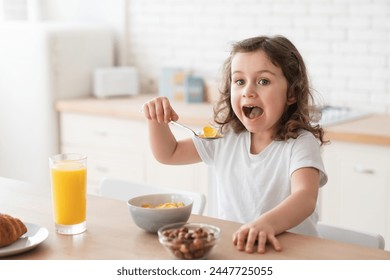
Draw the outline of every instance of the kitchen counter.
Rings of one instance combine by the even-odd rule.
[[[128,213],[127,204],[122,201],[89,195],[87,199],[87,232],[72,236],[62,235],[55,233],[52,215],[52,207],[49,186],[45,186],[46,192],[39,191],[34,186],[27,183],[0,177],[0,203],[2,212],[19,218],[23,221],[32,223],[47,228],[49,232],[48,238],[36,248],[21,254],[3,257],[4,259],[19,260],[52,260],[79,259],[100,260],[145,259],[149,260],[156,259],[173,259],[171,255],[160,245],[156,234],[147,233],[136,226]],[[278,236],[283,248],[282,252],[277,252],[268,246],[266,254],[248,254],[237,250],[232,243],[232,235],[241,224],[233,222],[204,216],[192,215],[189,221],[212,224],[221,228],[222,234],[219,244],[209,255],[209,259],[254,259],[300,259],[304,260],[311,259],[323,260],[336,259],[359,259],[363,260],[376,259],[390,259],[390,252],[371,248],[290,233],[284,233]]]
[[[133,119],[134,120],[146,120],[140,112],[143,104],[157,95],[153,94],[143,94],[141,95],[125,98],[113,98],[103,99],[89,98],[65,100],[61,100],[56,103],[56,109],[60,112],[68,112],[99,115],[104,116]],[[326,138],[332,140],[354,142],[364,144],[373,144],[390,146],[390,115],[372,115],[334,125],[325,126]],[[172,105],[180,117],[180,122],[188,125],[201,127],[211,122],[213,115],[213,106],[209,103],[196,103],[172,102]]]
[[[130,119],[135,120],[146,120],[140,111],[144,103],[157,96],[155,95],[156,94],[144,94],[125,98],[111,98],[103,99],[91,98],[61,100],[56,103],[56,109],[60,112],[69,112],[104,116]],[[202,127],[212,121],[213,113],[213,108],[211,103],[194,103],[172,102],[172,106],[179,115],[180,121],[184,124]]]
[[[358,119],[335,125],[330,126],[325,128],[326,134],[326,138],[332,141],[337,140],[337,141],[352,142],[362,144],[369,144],[390,146],[390,115],[374,115],[376,114]]]

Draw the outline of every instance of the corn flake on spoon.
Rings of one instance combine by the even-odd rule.
[[[219,133],[218,132],[216,129],[210,126],[205,126],[203,129],[203,133],[197,133],[192,129],[175,121],[171,121],[170,123],[177,126],[185,129],[193,133],[196,137],[206,140],[214,140],[223,138],[223,135]]]

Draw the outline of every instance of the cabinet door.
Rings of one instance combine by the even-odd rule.
[[[348,202],[340,204],[340,224],[365,230],[380,233],[384,236],[386,232],[387,210],[387,189],[386,180],[387,174],[379,158],[373,157],[371,154],[361,153],[353,153],[349,154],[345,153],[345,159],[341,164],[341,202]]]
[[[384,147],[352,144],[348,144],[336,142],[325,154],[324,158],[329,178],[329,185],[326,185],[321,192],[321,220],[327,222],[360,230],[371,232],[380,233],[386,240],[388,245],[390,241],[389,231],[390,227],[390,195],[389,178],[390,164],[389,149]]]
[[[136,151],[145,145],[145,140],[147,137],[146,123],[139,121],[135,121],[110,117],[88,115],[73,113],[61,113],[61,145],[89,147],[98,150],[104,149],[108,151],[118,152],[120,153],[124,151]]]
[[[326,185],[320,188],[319,197],[319,203],[320,209],[319,214],[321,220],[327,223],[336,225],[340,223],[341,188],[341,182],[340,184],[341,176],[341,164],[340,154],[337,150],[337,146],[335,147],[333,143],[330,145],[325,147],[323,154],[323,159],[325,167],[328,177],[328,181]]]

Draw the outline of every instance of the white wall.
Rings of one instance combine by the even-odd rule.
[[[223,60],[227,57],[231,41],[262,34],[283,34],[294,42],[306,60],[313,86],[325,103],[336,105],[344,105],[379,112],[390,113],[390,1],[386,0],[197,0],[188,1],[179,0],[24,0],[37,2],[40,10],[42,20],[76,20],[105,22],[112,27],[117,39],[116,63],[120,65],[133,65],[139,68],[142,92],[157,92],[159,71],[162,66],[181,66],[192,69],[208,78],[218,79]],[[11,0],[1,0],[10,2],[15,3]]]
[[[231,41],[262,34],[282,34],[291,39],[301,52],[307,63],[313,86],[327,104],[344,105],[380,112],[390,113],[390,0],[256,0],[194,0],[190,1],[174,0],[128,0],[128,59],[125,63],[137,66],[140,71],[143,92],[156,92],[160,66],[178,65],[190,68],[200,73],[218,78],[221,64],[227,56]]]

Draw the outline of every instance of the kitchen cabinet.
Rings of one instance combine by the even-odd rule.
[[[206,165],[202,163],[182,166],[167,166],[156,161],[151,153],[148,138],[147,123],[143,120],[96,114],[86,114],[77,112],[61,111],[60,116],[60,138],[61,152],[79,152],[88,155],[88,194],[100,195],[100,180],[105,177],[113,177],[139,183],[144,183],[195,191],[204,193],[207,198],[208,170]],[[172,130],[178,139],[191,136],[187,131],[171,126]]]
[[[325,166],[329,179],[328,184],[323,187],[320,192],[320,219],[325,222],[336,225],[348,227],[360,230],[379,233],[385,238],[386,244],[386,249],[390,250],[390,146],[365,144],[339,141],[333,141],[330,145],[325,146],[323,155]]]

